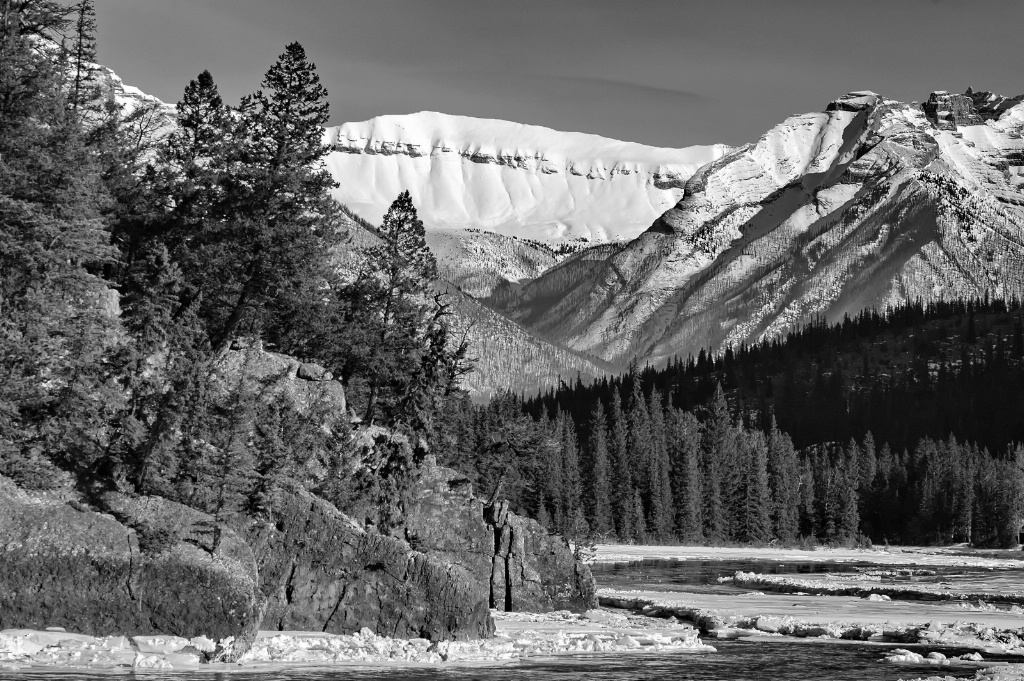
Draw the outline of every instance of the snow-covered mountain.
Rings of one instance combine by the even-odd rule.
[[[925,106],[900,103],[869,92],[852,93],[829,104],[825,111],[790,117],[761,138],[702,167],[687,181],[683,198],[629,245],[589,251],[566,261],[518,291],[498,290],[491,302],[550,341],[615,362],[638,358],[656,361],[707,347],[771,337],[821,314],[834,320],[868,306],[882,306],[900,300],[995,295],[1024,297],[1024,103],[970,90],[967,95],[934,94]]]
[[[696,169],[730,151],[724,144],[668,150],[589,135],[501,121],[423,112],[409,115],[387,116],[327,129],[326,138],[333,150],[326,163],[341,186],[334,192],[337,199],[371,222],[378,223],[392,201],[402,190],[409,190],[427,230],[474,229],[552,243],[586,240],[590,243],[632,239],[679,199],[685,182]]]

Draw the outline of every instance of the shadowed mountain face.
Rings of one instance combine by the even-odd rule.
[[[614,362],[636,359],[658,362],[673,355],[773,336],[821,315],[834,320],[869,306],[882,306],[902,300],[1024,294],[1024,104],[982,93],[976,99],[993,111],[946,113],[940,96],[930,119],[923,108],[865,92],[842,96],[823,111],[791,117],[756,141],[700,168],[687,182],[682,199],[632,243],[581,252],[517,291],[497,290],[490,300],[500,310],[552,342]],[[972,97],[961,96],[956,105],[971,108]],[[957,127],[956,120],[975,123]]]

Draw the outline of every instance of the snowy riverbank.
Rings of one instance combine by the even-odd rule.
[[[1024,569],[1024,554],[1020,551],[998,551],[976,552],[960,547],[897,547],[864,549],[820,548],[812,550],[764,547],[649,546],[614,544],[598,544],[594,563],[624,563],[645,560],[737,560],[791,562],[834,562],[845,563],[866,562],[882,565],[902,565],[956,567],[1008,568]]]
[[[595,609],[579,615],[564,611],[543,614],[495,612],[496,636],[488,640],[431,642],[424,639],[407,640],[378,636],[368,630],[352,635],[334,635],[315,632],[261,632],[249,651],[236,663],[201,663],[207,653],[228,648],[230,641],[214,642],[204,639],[153,636],[100,638],[57,631],[8,630],[0,632],[0,669],[47,667],[94,669],[136,668],[140,669],[213,670],[244,667],[250,669],[279,669],[283,667],[358,666],[417,666],[505,664],[523,659],[582,653],[655,652],[715,652],[714,648],[701,642],[694,627],[663,619]]]
[[[1007,611],[965,611],[949,603],[880,601],[848,597],[787,594],[767,594],[760,592],[721,594],[666,593],[653,591],[620,591],[602,589],[597,593],[602,606],[640,611],[650,616],[669,617],[695,623],[712,638],[737,638],[766,635],[839,639],[893,643],[925,643],[939,646],[968,648],[991,653],[1024,655],[1024,641],[1020,637],[1021,615]]]

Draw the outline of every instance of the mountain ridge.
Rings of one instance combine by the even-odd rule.
[[[549,281],[556,273],[539,277],[500,308],[552,342],[620,363],[637,359],[657,362],[707,346],[720,347],[774,335],[822,313],[832,319],[865,307],[912,299],[982,295],[986,288],[1005,296],[1024,294],[1021,265],[1024,260],[1024,186],[1022,182],[1024,105],[1014,105],[982,124],[944,130],[928,119],[922,106],[889,100],[870,92],[855,92],[834,101],[822,112],[792,116],[760,138],[702,167],[687,182],[683,198],[634,241],[620,247],[585,277],[560,288]]]
[[[632,238],[677,199],[687,178],[700,166],[731,149],[723,144],[671,149],[658,148],[581,133],[566,132],[494,119],[483,119],[428,112],[396,116],[385,116],[326,129],[325,140],[333,149],[326,163],[341,184],[334,196],[371,221],[378,220],[397,191],[409,189],[427,229],[476,228],[511,236],[554,242],[579,240],[598,242]]]

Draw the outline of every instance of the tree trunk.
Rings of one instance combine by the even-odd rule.
[[[255,285],[258,267],[255,260],[249,268],[250,272],[245,284],[222,330],[213,340],[212,345],[215,354],[219,355],[225,350],[240,321]]]

